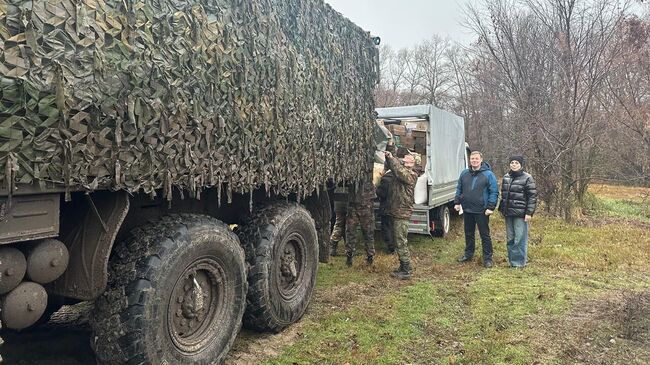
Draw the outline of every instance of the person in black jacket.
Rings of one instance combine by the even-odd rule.
[[[386,245],[386,251],[390,254],[395,253],[395,244],[393,236],[392,217],[388,214],[390,213],[389,208],[390,199],[389,194],[390,188],[390,184],[394,183],[395,174],[387,168],[385,168],[385,172],[382,177],[376,189],[376,194],[379,200],[379,208],[378,213],[380,217],[381,225],[381,235],[383,240]]]
[[[524,267],[527,261],[528,223],[531,220],[536,208],[537,200],[537,192],[534,180],[532,176],[523,170],[524,159],[523,156],[513,156],[510,160],[510,171],[504,175],[501,186],[501,199],[499,209],[505,217],[507,236],[507,245],[508,257],[511,267]]]

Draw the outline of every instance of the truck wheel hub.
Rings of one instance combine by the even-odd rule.
[[[220,305],[223,300],[223,289],[224,275],[218,264],[214,260],[205,258],[196,261],[187,268],[177,282],[170,298],[168,314],[168,322],[171,336],[176,346],[181,350],[189,352],[199,347],[198,344],[203,341],[210,332],[217,330],[215,326],[210,325],[224,308]]]

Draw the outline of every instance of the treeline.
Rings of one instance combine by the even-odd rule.
[[[454,111],[465,118],[468,141],[474,149],[483,150],[497,172],[504,172],[510,154],[523,153],[527,158],[527,169],[535,174],[542,199],[548,212],[570,219],[583,204],[589,184],[595,180],[650,186],[650,13],[636,14],[631,11],[649,5],[613,0],[484,0],[483,4],[466,8],[466,26],[476,34],[476,40],[467,48],[435,36],[409,49],[394,50],[385,45],[380,50],[382,80],[376,91],[376,101],[379,106],[391,106],[430,103]]]

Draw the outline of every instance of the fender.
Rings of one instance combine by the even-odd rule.
[[[63,210],[61,216],[61,225],[60,240],[64,242],[69,249],[70,257],[69,266],[65,273],[48,287],[48,292],[57,295],[82,300],[92,300],[99,296],[106,288],[108,276],[107,272],[108,260],[116,237],[129,210],[130,204],[128,194],[123,191],[98,191],[83,196],[71,203],[71,206]]]

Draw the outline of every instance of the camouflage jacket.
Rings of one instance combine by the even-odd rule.
[[[394,172],[395,177],[389,186],[388,198],[388,202],[386,214],[394,218],[409,220],[413,211],[414,201],[414,189],[417,179],[417,175],[413,170],[402,165],[397,158],[393,157],[388,159],[389,168]]]
[[[375,196],[375,189],[372,183],[372,176],[370,174],[366,179],[358,185],[353,185],[348,188],[348,209],[368,208],[369,206],[372,210],[373,203]]]

